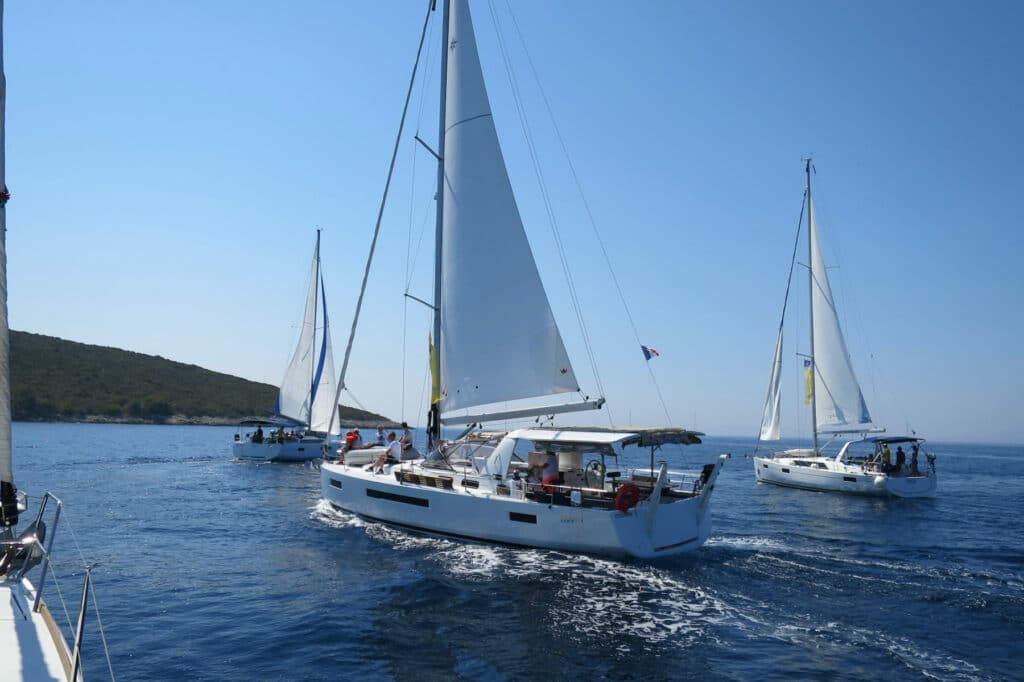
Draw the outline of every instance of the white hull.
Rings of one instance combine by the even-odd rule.
[[[809,456],[782,457],[753,457],[757,482],[817,491],[840,492],[876,496],[917,497],[934,497],[936,489],[936,477],[934,473],[919,476],[891,475],[864,469],[860,464],[838,462],[832,457]]]
[[[515,545],[643,558],[661,557],[696,550],[707,540],[712,529],[708,504],[715,480],[724,460],[724,456],[714,465],[714,469],[702,491],[693,497],[677,498],[662,496],[653,515],[650,500],[643,500],[627,512],[606,508],[552,504],[527,498],[521,486],[508,481],[509,492],[502,495],[489,477],[446,471],[442,474],[452,479],[452,489],[442,489],[435,486],[398,482],[392,469],[439,475],[413,462],[388,467],[385,474],[374,474],[359,466],[324,463],[321,468],[322,495],[334,507],[367,518],[425,531],[468,539]],[[465,487],[463,480],[478,484],[477,488]]]
[[[299,440],[293,440],[280,443],[267,442],[259,443],[253,443],[247,440],[232,442],[232,454],[236,459],[278,462],[301,462],[321,458],[324,441],[320,438],[306,437]]]

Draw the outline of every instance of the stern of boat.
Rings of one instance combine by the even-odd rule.
[[[934,472],[927,475],[915,476],[887,476],[884,483],[886,491],[893,496],[909,498],[924,497],[934,497],[937,489],[937,480]]]

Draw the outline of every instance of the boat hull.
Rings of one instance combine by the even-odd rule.
[[[300,462],[313,460],[321,457],[324,443],[323,439],[306,437],[300,440],[286,441],[282,443],[272,442],[255,443],[245,440],[232,443],[232,454],[236,459],[245,460],[280,462]]]
[[[374,475],[363,468],[336,464],[324,464],[321,468],[322,496],[334,507],[366,518],[429,532],[467,539],[513,545],[652,559],[697,550],[711,534],[711,520],[708,505],[714,482],[722,463],[721,459],[700,495],[682,499],[661,500],[653,515],[648,499],[626,512],[603,508],[547,504],[530,499],[514,488],[508,495],[464,488],[460,476],[453,474],[453,489],[442,489],[426,485],[399,483],[393,475]]]
[[[828,492],[841,492],[873,496],[918,497],[934,497],[936,489],[936,478],[934,474],[917,476],[893,476],[864,470],[861,466],[836,462],[834,458],[820,457],[782,457],[770,458],[753,457],[755,473],[758,482],[803,489]]]

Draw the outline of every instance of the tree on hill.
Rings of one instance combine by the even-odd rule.
[[[112,348],[84,344],[47,336],[11,330],[11,394],[13,419],[30,421],[77,420],[89,417],[132,420],[162,421],[173,415],[230,419],[269,414],[276,399],[276,387],[153,356]],[[341,406],[340,419],[348,421],[387,420],[383,417],[363,410]]]

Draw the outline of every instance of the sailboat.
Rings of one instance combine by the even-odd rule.
[[[4,129],[5,123],[6,81],[3,69],[3,4],[0,0],[0,297],[0,437],[0,681],[61,680],[78,682],[82,680],[80,646],[85,620],[86,599],[92,582],[87,570],[73,648],[69,646],[42,596],[49,570],[53,542],[63,503],[48,492],[40,498],[37,512],[28,516],[28,496],[14,485],[12,454],[10,383],[10,347],[7,296],[6,203],[10,196],[5,181]],[[32,519],[19,533],[18,522],[26,517]]]
[[[806,398],[812,408],[813,448],[787,450],[765,457],[753,456],[756,478],[760,482],[818,491],[835,491],[877,496],[934,497],[937,485],[934,455],[924,452],[924,439],[916,436],[871,435],[885,432],[873,424],[850,359],[834,302],[822,252],[811,192],[811,162],[808,158],[805,166],[806,182],[805,197],[808,231],[810,310],[810,355],[804,358]],[[784,320],[790,288],[788,284],[762,419],[759,441],[780,440],[781,376]],[[843,435],[858,434],[858,438],[842,442],[836,454],[826,454],[830,445]],[[795,245],[789,274],[791,283],[796,251]],[[819,447],[819,440],[825,434],[830,439]]]
[[[504,163],[487,95],[467,0],[449,0],[443,5],[440,116],[433,319],[431,358],[432,403],[428,417],[429,455],[412,461],[381,459],[366,465],[345,460],[321,464],[321,495],[336,509],[417,530],[480,541],[602,554],[652,558],[696,550],[707,540],[711,530],[710,498],[726,454],[692,474],[669,470],[665,462],[655,469],[654,453],[662,447],[699,443],[701,434],[680,428],[534,427],[514,430],[482,430],[482,424],[602,408],[605,398],[589,399],[581,391],[533,258]],[[650,451],[650,467],[629,470],[618,462],[630,450]],[[442,424],[464,426],[461,436],[442,440]],[[551,396],[576,395],[571,402],[550,406]],[[347,354],[338,389],[343,389]]]
[[[319,458],[326,444],[341,432],[336,417],[336,404],[333,400],[334,364],[320,256],[320,233],[318,229],[299,341],[280,386],[272,417],[252,417],[241,421],[232,446],[235,458],[265,461],[306,461]]]

